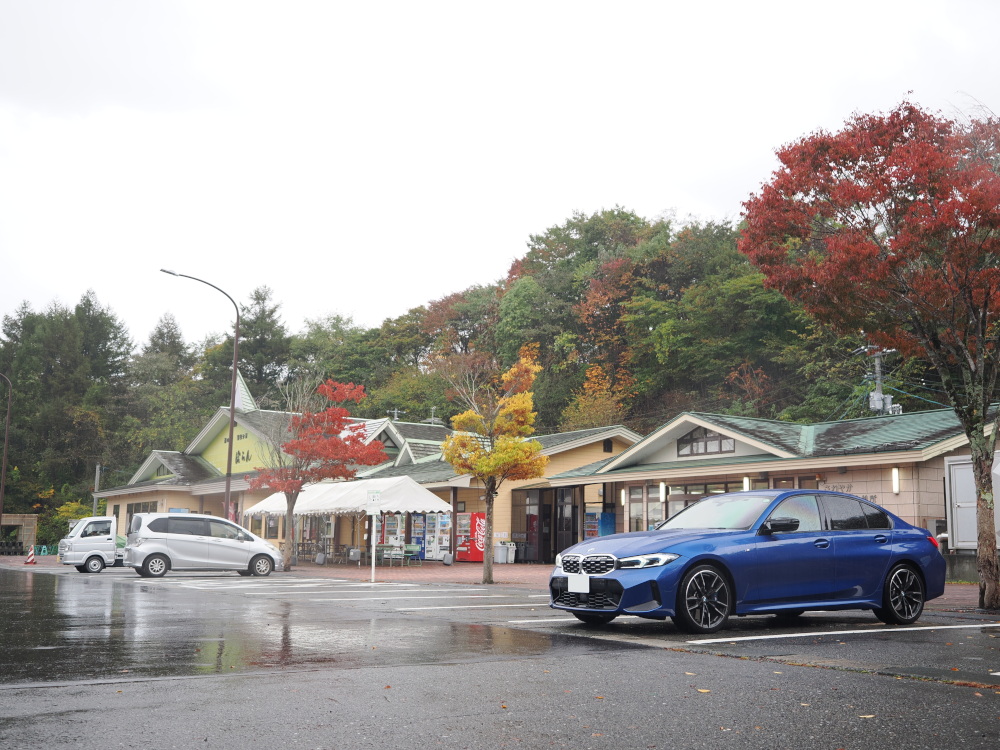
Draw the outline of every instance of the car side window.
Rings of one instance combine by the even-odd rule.
[[[827,519],[829,529],[833,531],[850,530],[861,530],[869,528],[865,513],[860,502],[852,498],[833,495],[824,495],[822,499],[823,508]]]
[[[211,536],[216,538],[235,539],[239,539],[239,529],[230,524],[218,521],[210,521],[209,523],[211,530]]]
[[[799,521],[798,531],[821,531],[822,525],[817,501],[814,495],[798,495],[786,499],[771,513],[770,518],[793,518]]]
[[[199,536],[200,535],[207,535],[208,531],[206,522],[200,519],[170,518],[168,528],[169,533],[191,535]]]
[[[150,522],[147,527],[151,531],[159,533],[166,533],[168,529],[168,519],[164,518],[157,518]],[[137,526],[132,530],[138,531],[141,526]]]
[[[880,508],[862,503],[862,507],[868,523],[868,528],[875,529],[891,529],[892,525],[887,513]]]
[[[86,537],[104,536],[110,534],[110,522],[96,522],[88,525],[81,536]]]

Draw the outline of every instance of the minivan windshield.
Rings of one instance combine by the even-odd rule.
[[[750,528],[774,499],[774,497],[750,495],[720,495],[707,497],[685,508],[659,525],[657,529],[717,529],[740,530]]]

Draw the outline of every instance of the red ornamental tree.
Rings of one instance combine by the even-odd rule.
[[[943,388],[969,439],[977,493],[978,561],[981,607],[1000,608],[1000,575],[998,569],[992,469],[997,427],[998,368],[1000,267],[1000,125],[994,118],[958,123],[905,102],[887,114],[853,116],[838,133],[817,132],[777,151],[781,166],[766,185],[744,204],[746,222],[739,248],[764,272],[768,285],[801,302],[811,314],[844,333],[862,331],[874,343],[929,360],[940,376]]]
[[[249,482],[252,489],[268,488],[276,492],[284,493],[286,500],[285,542],[283,548],[283,556],[286,570],[290,568],[294,541],[292,534],[295,504],[300,493],[305,486],[327,479],[353,479],[358,467],[379,464],[387,459],[380,441],[365,443],[364,424],[351,422],[349,411],[340,404],[361,401],[365,396],[364,386],[328,380],[318,386],[317,392],[335,404],[320,412],[303,412],[289,417],[287,429],[288,440],[280,444],[280,450],[273,451],[272,466],[255,468],[259,474]]]

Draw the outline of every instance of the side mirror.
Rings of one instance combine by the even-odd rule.
[[[793,518],[770,518],[761,525],[760,534],[771,534],[781,532],[792,532],[797,530],[799,526],[799,519]]]

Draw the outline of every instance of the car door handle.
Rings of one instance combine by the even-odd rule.
[[[814,542],[814,545],[816,548],[823,549],[829,548],[830,544],[829,539],[819,539]]]
[[[888,539],[887,535],[879,534],[874,537],[874,541],[879,544],[883,544],[887,543]]]

